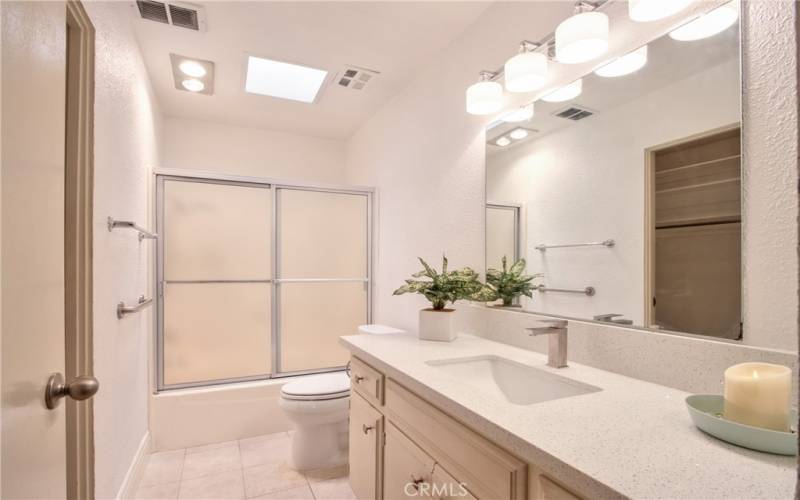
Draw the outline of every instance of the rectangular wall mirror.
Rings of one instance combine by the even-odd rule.
[[[499,269],[504,255],[509,262],[525,257],[528,274],[542,273],[532,296],[515,305],[531,312],[737,340],[747,335],[742,326],[741,180],[743,167],[740,153],[741,117],[741,70],[739,22],[721,32],[698,40],[678,40],[668,34],[654,39],[614,66],[603,67],[534,102],[534,114],[529,120],[513,122],[498,120],[486,129],[486,269]]]

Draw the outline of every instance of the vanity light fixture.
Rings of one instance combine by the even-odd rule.
[[[609,42],[609,19],[606,14],[594,10],[594,4],[582,1],[576,4],[574,15],[560,23],[555,31],[555,57],[558,62],[569,64],[575,64],[585,62],[599,57],[608,50]]]
[[[653,21],[668,17],[686,8],[691,2],[691,0],[628,0],[629,17],[633,20],[639,22],[646,22]]]
[[[518,127],[518,128],[513,129],[509,134],[509,135],[512,139],[519,140],[526,138],[529,134],[529,133],[526,129]]]
[[[470,86],[466,92],[466,109],[469,114],[478,115],[484,115],[491,114],[497,111],[502,107],[503,101],[503,89],[501,84],[492,80],[496,75],[496,73],[485,71],[480,72],[480,81]]]
[[[186,79],[181,82],[182,86],[187,90],[193,92],[200,92],[205,89],[205,84],[201,81],[194,78],[189,78],[191,79]]]
[[[521,107],[501,117],[501,121],[509,123],[515,123],[527,121],[531,119],[534,115],[534,102],[529,104]]]
[[[208,73],[204,66],[200,63],[196,61],[192,60],[185,60],[179,64],[179,68],[181,72],[187,76],[195,78],[199,78],[203,77]]]
[[[582,92],[582,79],[578,79],[573,82],[550,93],[541,98],[547,102],[561,102],[573,99],[579,96]]]
[[[731,2],[715,9],[670,32],[669,35],[672,39],[679,41],[694,41],[710,37],[720,33],[734,24],[738,18],[738,11],[736,7],[735,2]]]
[[[647,45],[645,45],[633,51],[614,60],[595,70],[595,74],[602,77],[617,77],[627,75],[637,71],[646,65],[648,52]]]
[[[548,69],[548,59],[546,54],[534,51],[541,46],[532,42],[524,41],[520,43],[518,54],[510,58],[504,65],[504,70],[505,88],[511,92],[529,92],[534,91],[542,87],[546,80]]]
[[[509,138],[504,136],[496,140],[495,143],[498,146],[503,147],[508,146],[511,142]]]

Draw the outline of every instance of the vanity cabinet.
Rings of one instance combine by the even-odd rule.
[[[383,403],[384,381],[384,375],[357,358],[353,357],[350,362],[350,375],[352,388],[371,404],[379,408]]]
[[[535,474],[534,478],[536,483],[535,487],[537,492],[536,499],[539,500],[582,500],[577,496],[557,483],[553,481],[543,474],[539,473],[540,474]]]
[[[429,498],[440,500],[581,500],[567,489],[543,475],[536,467],[521,460],[465,426],[425,400],[354,356],[351,361],[351,378],[358,374],[361,378],[352,380],[350,427],[350,481],[353,490],[359,500],[400,500],[416,498]]]
[[[435,463],[432,458],[401,432],[391,422],[386,425],[385,434],[383,488],[383,500],[401,500],[415,496],[425,498],[429,497],[429,490],[433,480],[432,475]]]
[[[356,392],[351,395],[350,404],[349,437],[349,447],[350,481],[352,490],[359,499],[380,499],[381,487],[381,480],[380,473],[382,469],[384,425],[383,415],[369,404],[366,400]]]

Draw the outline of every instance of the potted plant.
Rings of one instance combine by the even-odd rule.
[[[485,286],[480,282],[478,273],[468,267],[448,272],[448,259],[443,255],[442,271],[438,272],[430,266],[421,258],[418,258],[424,269],[414,274],[411,279],[405,279],[406,283],[395,291],[392,295],[401,295],[407,293],[417,293],[423,295],[433,306],[419,311],[419,337],[424,340],[451,341],[455,339],[457,335],[452,329],[452,318],[454,309],[445,308],[448,302],[453,303],[458,300],[468,299],[485,301],[487,296]]]
[[[504,255],[502,259],[502,270],[490,268],[486,274],[486,286],[489,291],[484,294],[490,296],[489,301],[502,300],[502,307],[512,307],[515,298],[523,295],[532,298],[532,291],[537,287],[531,282],[536,278],[543,276],[542,274],[525,275],[524,272],[526,266],[526,262],[524,258],[516,261],[509,269],[507,266],[507,259]]]

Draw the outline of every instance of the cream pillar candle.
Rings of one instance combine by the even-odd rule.
[[[725,381],[724,390],[724,417],[729,420],[753,426],[788,432],[791,400],[791,369],[785,366],[767,363],[749,362],[728,367],[724,374]]]

